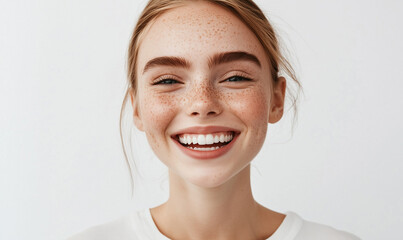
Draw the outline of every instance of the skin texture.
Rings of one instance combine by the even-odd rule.
[[[170,196],[167,202],[150,210],[159,231],[171,239],[265,239],[273,234],[284,219],[284,215],[270,210],[257,203],[253,198],[250,185],[250,163],[262,147],[266,135],[268,123],[275,123],[282,118],[286,82],[281,76],[275,85],[272,80],[268,60],[259,41],[243,22],[227,10],[213,4],[200,1],[191,3],[168,11],[159,17],[148,29],[140,46],[137,68],[137,93],[131,93],[134,122],[138,129],[145,132],[150,145],[157,156],[169,169]],[[213,126],[225,126],[237,129],[240,133],[231,150],[218,158],[205,160],[193,159],[183,153],[170,136],[180,130],[188,127]],[[239,60],[209,67],[209,59],[217,53],[240,51],[255,55],[260,62],[261,66],[246,60]],[[147,62],[155,58],[164,56],[179,57],[187,61],[190,67],[174,66],[155,66],[144,71]],[[235,81],[227,81],[235,75],[242,75]],[[162,79],[171,79],[161,83]],[[252,79],[248,81],[243,78]]]

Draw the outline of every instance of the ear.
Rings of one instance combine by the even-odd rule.
[[[269,123],[275,123],[279,121],[282,118],[284,109],[284,104],[286,88],[286,79],[283,77],[279,77],[275,82],[273,86],[272,96],[270,104],[269,117]]]
[[[140,131],[144,131],[143,127],[143,123],[138,107],[138,100],[136,97],[133,89],[130,89],[129,92],[132,106],[133,110],[133,120],[135,125]]]

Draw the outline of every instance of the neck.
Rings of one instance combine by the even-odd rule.
[[[188,183],[178,176],[170,172],[170,196],[167,202],[151,210],[155,222],[160,231],[165,235],[171,239],[260,239],[264,235],[271,234],[266,231],[271,231],[266,225],[263,229],[259,229],[259,224],[266,223],[267,210],[256,202],[252,195],[250,180],[250,164],[240,172],[225,183],[217,187],[209,188],[205,188]]]

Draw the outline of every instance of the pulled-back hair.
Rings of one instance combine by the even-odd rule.
[[[136,25],[131,39],[128,51],[128,68],[127,70],[128,84],[121,110],[120,119],[120,132],[124,155],[130,171],[131,180],[133,185],[133,177],[132,170],[135,169],[137,170],[135,162],[129,160],[125,145],[125,141],[123,136],[122,125],[124,110],[131,93],[136,97],[137,89],[137,74],[136,69],[138,52],[146,29],[162,14],[169,10],[182,6],[191,1],[204,1],[219,5],[230,11],[244,23],[255,35],[262,45],[270,64],[270,68],[272,75],[273,84],[276,82],[280,74],[285,74],[294,81],[299,89],[301,86],[292,67],[280,50],[278,38],[272,26],[260,8],[251,0],[150,0],[142,12]],[[289,99],[291,100],[291,106],[294,110],[294,114],[296,114],[296,102],[299,95],[290,94],[287,90]]]

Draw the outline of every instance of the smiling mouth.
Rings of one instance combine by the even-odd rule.
[[[230,143],[238,133],[231,131],[225,132],[220,132],[208,134],[180,134],[172,137],[177,141],[183,146],[189,149],[197,151],[213,151],[222,148]]]

